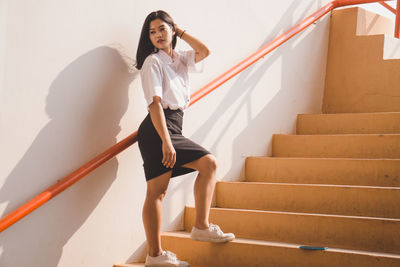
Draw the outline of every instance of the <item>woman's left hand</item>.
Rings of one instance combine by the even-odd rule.
[[[178,36],[180,36],[182,32],[182,30],[175,22],[174,27],[175,25],[175,31]]]

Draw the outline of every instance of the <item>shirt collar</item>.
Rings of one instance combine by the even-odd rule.
[[[174,48],[172,51],[174,59],[171,58],[164,50],[160,49],[159,48],[158,54],[163,61],[168,64],[172,64],[176,62],[177,62],[178,58],[179,57],[177,52],[175,52]]]

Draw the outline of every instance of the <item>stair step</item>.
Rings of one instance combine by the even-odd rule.
[[[400,134],[359,134],[337,135],[294,135],[274,134],[272,142],[272,155],[275,157],[291,157],[346,158],[385,158],[400,159]]]
[[[400,254],[400,219],[392,219],[363,217],[330,215],[265,211],[234,209],[212,208],[210,212],[210,221],[219,225],[224,232],[233,232],[238,238],[245,238],[266,240],[279,242],[298,243],[305,243],[317,246],[324,246],[351,249],[370,251],[375,251]],[[196,216],[194,207],[186,207],[185,212],[185,230],[190,232],[194,225]]]
[[[345,159],[337,158],[290,158],[268,157],[249,157],[246,159],[245,172],[246,180],[250,182],[290,183],[313,184],[357,185],[372,186],[379,186],[400,187],[400,159],[359,159],[349,158]]]
[[[378,187],[335,185],[297,184],[262,183],[250,182],[218,182],[216,186],[216,201],[217,207],[223,208],[246,209],[308,213],[329,214],[356,216],[363,216],[400,219],[400,207],[397,200],[400,199],[400,187]]]
[[[399,266],[400,262],[400,255],[394,254],[367,252],[363,251],[329,248],[324,251],[305,251],[298,248],[300,244],[286,243],[256,240],[237,238],[231,242],[220,244],[205,242],[192,241],[188,232],[168,232],[162,234],[162,240],[163,248],[174,252],[178,258],[189,262],[191,267],[226,266],[286,266],[296,266],[300,267],[305,266],[322,266],[326,267],[333,266]]]
[[[129,264],[114,264],[114,266],[112,267],[141,267],[145,266],[145,263],[131,263]]]
[[[299,114],[297,117],[297,128],[296,133],[300,135],[327,134],[400,134],[400,112],[383,112],[381,113],[353,113],[331,114]]]

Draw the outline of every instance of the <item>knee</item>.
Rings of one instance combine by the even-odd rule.
[[[164,197],[165,199],[166,191],[162,191],[164,192],[161,192],[157,194],[153,194],[151,197],[151,199],[155,200],[156,201],[163,201]]]
[[[163,200],[165,197],[167,190],[160,190],[154,191],[156,190],[149,190],[148,188],[146,196],[148,200],[153,201],[163,201]]]
[[[204,169],[211,172],[215,172],[217,168],[217,162],[215,156],[214,156],[210,154],[204,156]]]

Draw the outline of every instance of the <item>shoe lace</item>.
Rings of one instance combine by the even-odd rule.
[[[214,224],[212,224],[210,223],[209,229],[212,231],[216,232],[220,235],[223,235],[223,233],[219,226]]]
[[[176,254],[173,253],[169,251],[165,251],[165,254],[169,256],[169,258],[174,259],[172,260],[176,260],[177,259]]]

